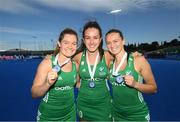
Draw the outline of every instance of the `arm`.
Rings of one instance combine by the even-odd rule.
[[[55,83],[57,77],[57,73],[50,70],[52,70],[51,66],[52,68],[51,64],[51,60],[45,58],[39,65],[34,79],[33,84],[31,89],[32,97],[35,98],[39,97],[44,96],[49,89],[52,84],[54,84],[54,81]],[[51,78],[54,77],[54,79]]]
[[[136,71],[140,73],[142,76],[145,82],[146,83],[140,83],[136,81],[133,80],[135,79],[131,76],[130,75],[126,76],[125,75],[125,80],[126,84],[137,89],[138,90],[144,93],[156,93],[157,91],[157,86],[152,72],[151,67],[147,60],[143,57],[145,56],[139,56],[135,58],[133,59],[135,59],[134,62],[135,60],[134,64]]]
[[[76,84],[76,88],[78,88],[79,89],[81,84],[80,83],[80,78],[78,72],[79,68],[79,64],[77,62],[76,64],[76,69],[77,73]]]
[[[80,65],[81,58],[82,54],[82,52],[81,52],[77,54],[73,57],[73,60],[78,64],[76,65]]]

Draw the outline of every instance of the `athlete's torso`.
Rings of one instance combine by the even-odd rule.
[[[76,77],[77,73],[76,70],[76,66],[74,62],[72,62],[72,70],[69,72],[65,72],[61,70],[62,71],[58,72],[58,78],[54,85],[51,86],[49,90],[46,94],[42,100],[40,104],[39,110],[45,119],[50,120],[48,119],[57,120],[61,120],[61,118],[65,118],[66,115],[73,110],[74,106],[74,86],[76,82]],[[53,62],[55,58],[53,55],[52,60],[52,62]],[[52,67],[54,67],[54,64],[52,63]]]
[[[86,59],[86,54],[87,53],[83,52],[81,59],[79,70],[79,74],[81,79],[81,86],[79,91],[79,95],[88,99],[93,99],[102,98],[106,96],[108,91],[107,85],[106,81],[108,76],[108,70],[105,60],[105,58],[104,55],[101,61],[97,63],[97,66],[95,71],[94,80],[95,87],[91,88],[89,83],[91,79],[90,74],[88,70],[88,65]],[[93,67],[93,65],[91,65],[91,70]]]
[[[120,84],[116,82],[116,78],[112,75],[113,63],[112,63],[110,67],[110,72],[109,76],[111,85],[112,83],[113,104],[118,107],[129,107],[129,108],[137,106],[144,104],[144,102],[142,94],[137,90],[128,86],[124,83],[124,81],[120,83]],[[129,55],[128,62],[124,70],[119,71],[118,74],[125,75],[129,74],[134,76],[135,81],[142,82],[143,80],[141,75],[135,70],[134,65],[134,59],[132,55]]]

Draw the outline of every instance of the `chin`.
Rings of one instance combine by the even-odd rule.
[[[113,55],[117,55],[119,53],[115,51],[111,51],[111,52]]]
[[[65,56],[69,58],[73,56],[74,52],[72,55],[72,53],[70,54],[66,54]]]
[[[92,48],[94,49],[89,48],[88,51],[90,52],[94,52],[98,50],[97,48]]]
[[[74,55],[66,55],[67,58],[70,58]]]

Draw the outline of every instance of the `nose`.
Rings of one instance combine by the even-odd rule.
[[[70,49],[72,49],[72,44],[69,44],[68,47]]]
[[[90,41],[90,44],[94,44],[94,40],[92,38]]]
[[[112,42],[110,46],[112,48],[114,48],[114,44]]]

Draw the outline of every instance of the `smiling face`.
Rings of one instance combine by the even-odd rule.
[[[58,44],[60,48],[60,54],[64,55],[66,57],[70,57],[74,55],[76,51],[77,47],[77,39],[76,35],[70,34],[65,34],[63,40],[62,38],[61,42],[58,42]]]
[[[85,33],[84,38],[84,44],[85,44],[88,51],[92,53],[98,50],[99,44],[100,46],[101,38],[99,32],[99,30],[95,28],[89,28],[85,31],[84,35]]]
[[[122,51],[124,51],[124,46],[125,42],[121,37],[119,34],[120,33],[113,32],[111,33],[109,33],[106,37],[106,42],[108,50],[114,55],[116,55],[120,53]]]

